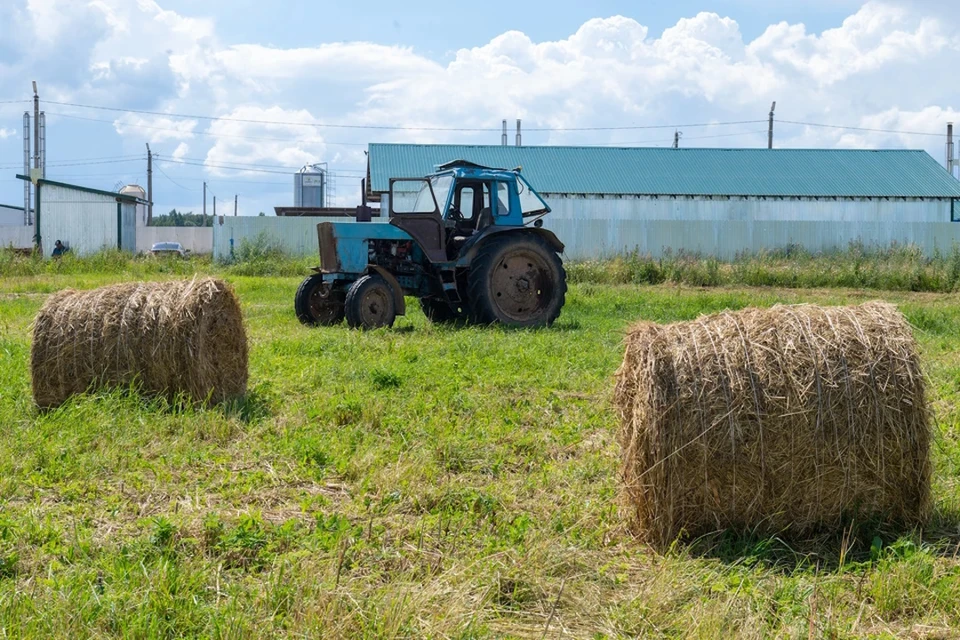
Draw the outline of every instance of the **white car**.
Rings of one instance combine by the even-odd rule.
[[[181,243],[175,242],[157,242],[152,245],[151,252],[154,255],[167,255],[176,254],[181,257],[185,256],[187,252],[183,247]]]

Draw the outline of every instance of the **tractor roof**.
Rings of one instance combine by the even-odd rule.
[[[520,171],[520,167],[512,170],[498,168],[488,167],[464,160],[458,159],[437,165],[433,175],[451,173],[458,177],[474,178],[479,179],[502,178],[504,174],[514,174]]]

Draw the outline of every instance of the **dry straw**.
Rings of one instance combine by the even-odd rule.
[[[126,283],[88,291],[63,290],[50,296],[34,322],[31,362],[34,400],[42,410],[57,407],[74,394],[98,387],[135,385],[144,393],[172,396],[182,393],[195,401],[215,403],[245,394],[247,379],[247,344],[240,305],[232,289],[224,282],[214,278],[195,279],[188,281]]]
[[[893,305],[869,302],[861,306],[828,308],[804,305],[726,312],[672,325],[637,324],[627,337],[624,361],[617,374],[616,403],[620,415],[624,492],[637,534],[661,550],[685,533],[692,536],[725,529],[763,533],[803,533],[844,526],[851,520],[878,519],[909,526],[923,521],[929,505],[931,419],[918,352],[909,324]]]

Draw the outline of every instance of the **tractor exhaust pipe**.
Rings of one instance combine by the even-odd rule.
[[[356,222],[371,222],[372,216],[372,210],[367,204],[366,178],[361,180],[361,205],[357,207],[356,216]]]

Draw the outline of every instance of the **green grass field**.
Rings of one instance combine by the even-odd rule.
[[[960,638],[960,438],[956,403],[960,389],[960,301],[953,294],[821,289],[793,289],[606,284],[597,265],[579,266],[558,325],[541,331],[435,327],[414,309],[392,329],[367,333],[301,326],[292,313],[295,273],[254,266],[131,262],[108,257],[53,266],[8,261],[0,271],[0,629],[4,637],[210,637],[441,638],[798,637]],[[634,542],[624,528],[618,507],[616,421],[610,399],[624,331],[636,319],[683,320],[708,312],[781,302],[854,303],[878,297],[897,303],[918,329],[937,413],[935,515],[927,530],[897,534],[864,530],[800,541],[716,535],[661,556]],[[49,292],[65,287],[86,288],[136,278],[163,279],[198,271],[219,273],[233,283],[243,303],[251,348],[249,397],[240,405],[202,410],[142,399],[123,390],[77,398],[58,411],[39,416],[31,402],[29,363],[29,324]]]

